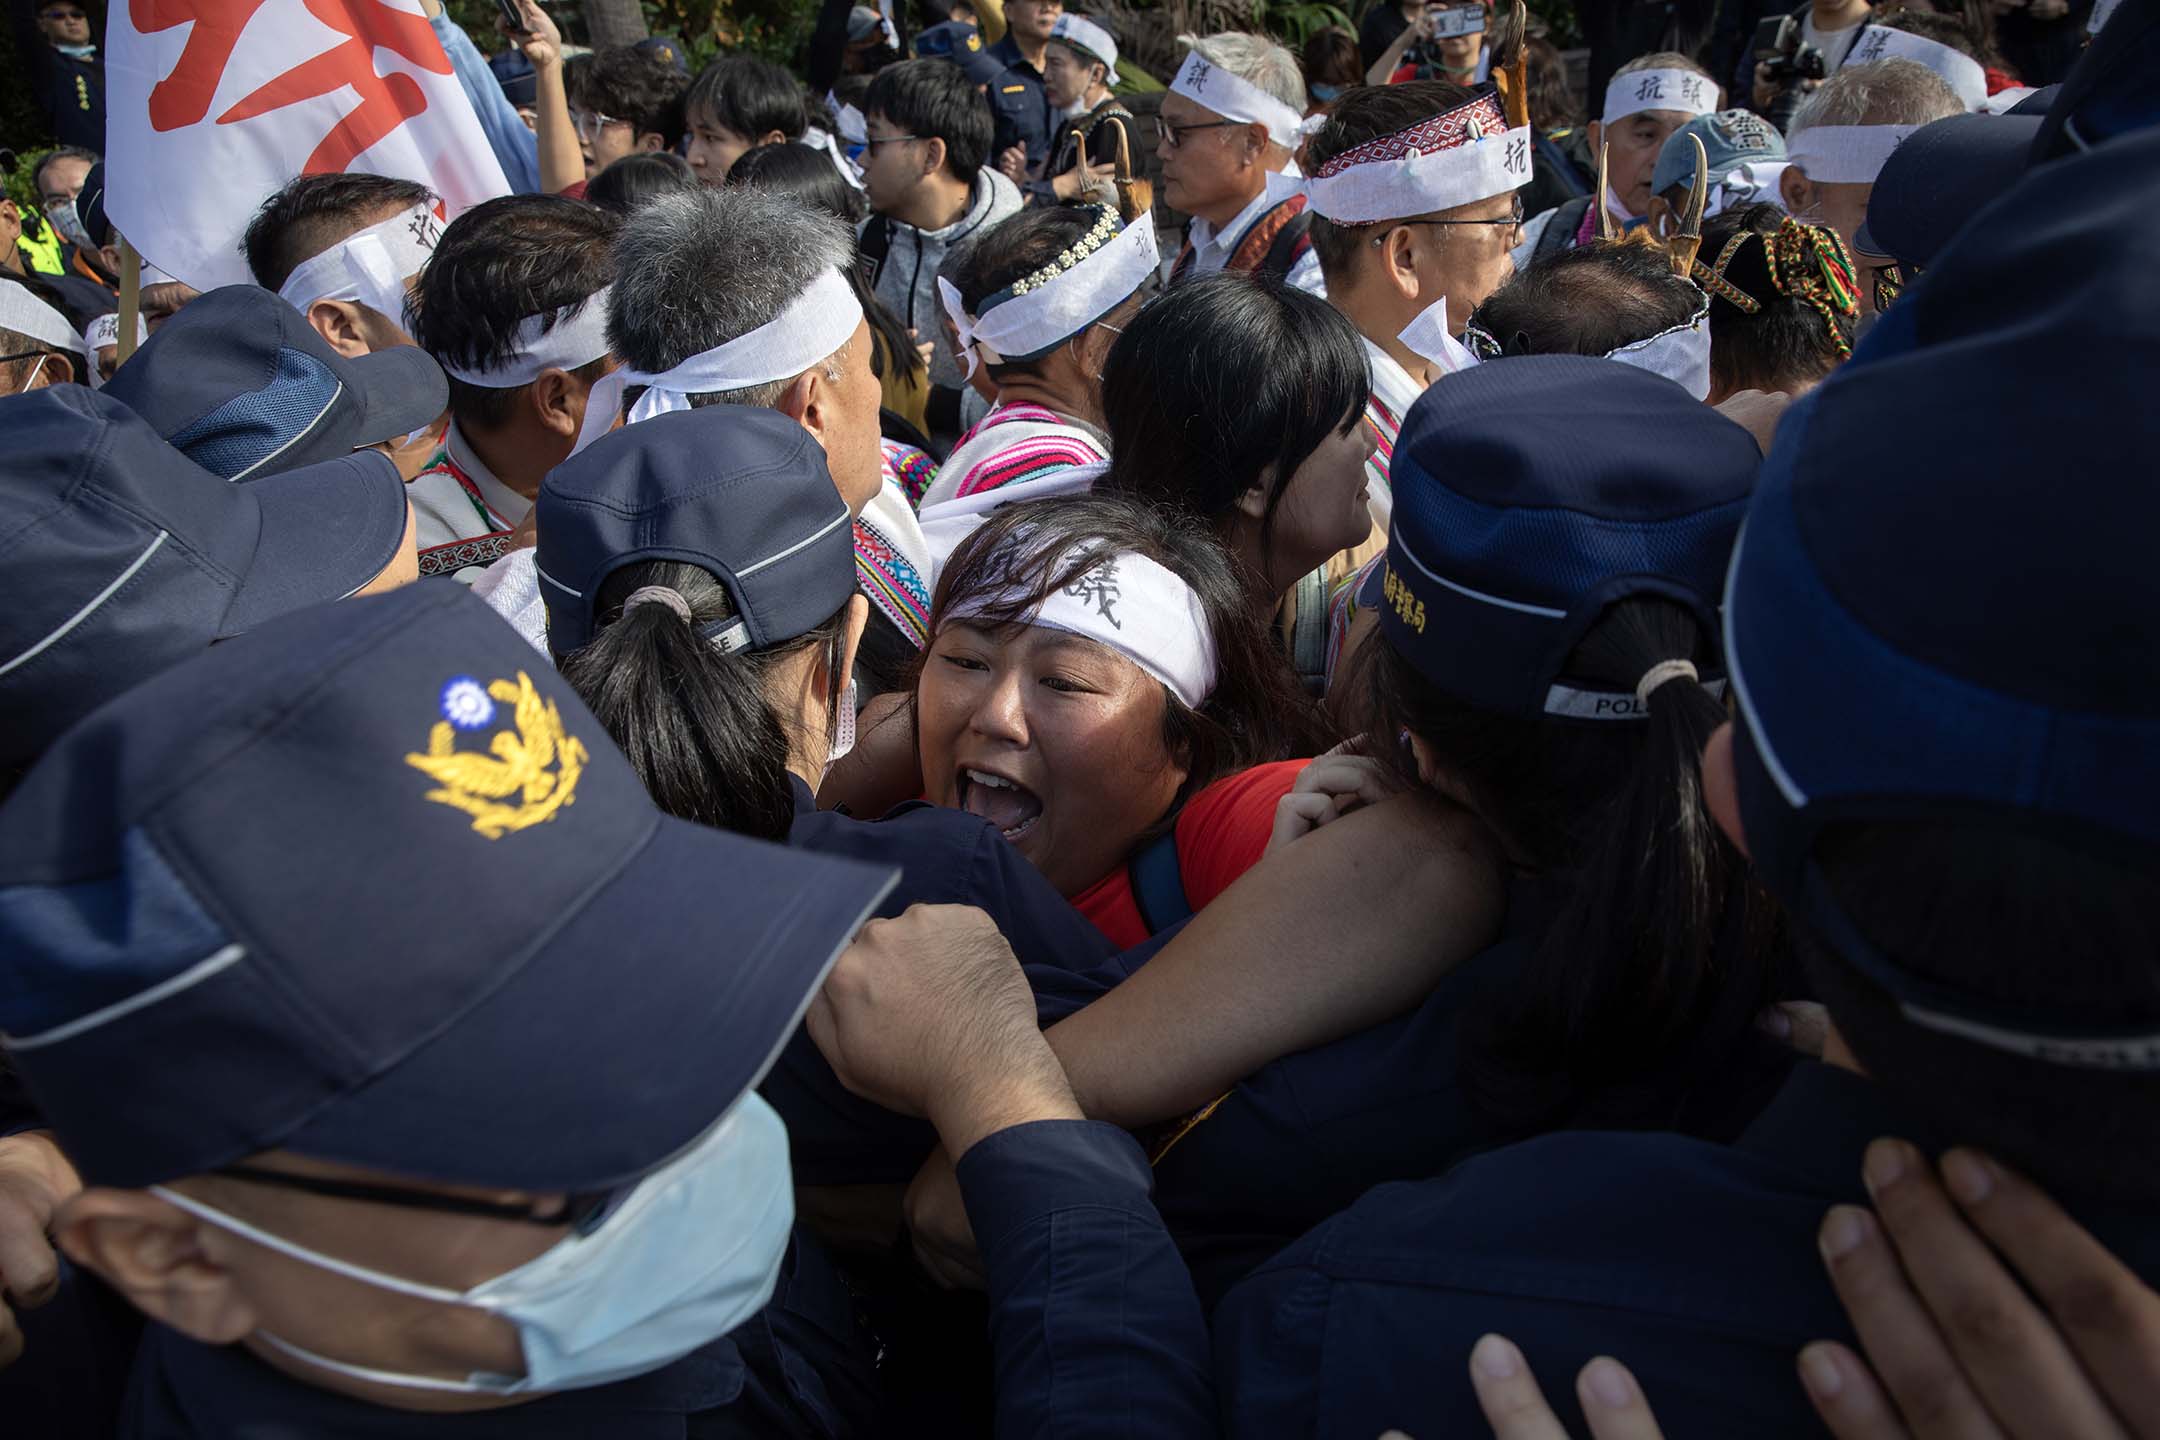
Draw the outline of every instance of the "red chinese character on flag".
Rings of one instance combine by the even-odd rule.
[[[448,76],[452,70],[426,19],[372,0],[304,0],[307,11],[347,39],[269,80],[216,118],[220,126],[244,121],[350,86],[360,99],[313,148],[303,165],[304,173],[342,173],[354,159],[428,107],[421,85],[405,73],[378,74],[373,60],[376,48],[386,49],[430,72]],[[130,0],[129,14],[137,31],[150,35],[183,24],[193,24],[175,69],[151,89],[148,113],[154,130],[163,132],[194,124],[204,118],[241,34],[265,0]]]

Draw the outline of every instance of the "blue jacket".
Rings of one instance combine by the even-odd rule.
[[[443,11],[430,21],[510,186],[511,193],[537,193],[541,188],[537,152],[537,139],[505,97],[498,79],[462,28]]]
[[[1825,1212],[1836,1203],[1866,1204],[1859,1169],[1866,1144],[1889,1133],[1933,1149],[1930,1137],[1861,1076],[1805,1061],[1735,1145],[1722,1146],[1669,1134],[1563,1133],[1470,1160],[1440,1179],[1381,1187],[1274,1258],[1230,1292],[1215,1315],[1216,1376],[1225,1401],[1225,1433],[1236,1436],[1376,1435],[1393,1426],[1421,1436],[1486,1434],[1467,1373],[1467,1355],[1481,1334],[1498,1331],[1519,1344],[1571,1435],[1587,1433],[1574,1396],[1574,1375],[1595,1355],[1611,1354],[1634,1370],[1668,1435],[1821,1436],[1822,1430],[1795,1374],[1795,1354],[1810,1340],[1854,1338],[1820,1260],[1815,1237]],[[2151,1218],[2074,1207],[2102,1240],[2149,1281],[2160,1275],[2160,1226]]]
[[[1009,67],[987,87],[993,115],[993,143],[988,163],[994,165],[998,155],[1015,144],[1025,149],[1029,173],[1039,173],[1050,152],[1053,118],[1039,71],[1023,57],[1010,34],[989,48],[989,53]]]

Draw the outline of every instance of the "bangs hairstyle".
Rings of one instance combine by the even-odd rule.
[[[773,63],[748,55],[722,57],[701,71],[689,87],[684,100],[685,116],[691,128],[721,128],[743,139],[756,141],[777,130],[786,140],[799,140],[810,123],[804,90],[791,74]]]
[[[886,65],[874,75],[861,107],[866,116],[877,115],[910,136],[941,139],[945,148],[945,167],[956,180],[972,186],[990,155],[994,126],[990,104],[955,63],[942,58],[917,58]]]
[[[1315,752],[1331,743],[1312,703],[1298,688],[1249,602],[1232,558],[1210,534],[1190,524],[1184,513],[1131,497],[1097,492],[1016,503],[997,510],[953,552],[938,580],[929,624],[933,638],[956,609],[969,609],[968,625],[997,632],[1026,627],[1046,597],[1081,578],[1108,554],[1135,553],[1158,563],[1192,587],[1207,618],[1219,664],[1215,688],[1198,710],[1188,708],[1164,686],[1164,750],[1187,768],[1188,778],[1158,829],[1167,825],[1185,801],[1218,778],[1259,764]]]
[[[1763,238],[1742,243],[1724,270],[1723,279],[1759,304],[1752,315],[1713,289],[1711,293],[1711,373],[1714,386],[1729,392],[1752,388],[1768,391],[1793,391],[1826,375],[1839,364],[1838,335],[1850,344],[1856,323],[1854,317],[1837,317],[1835,333],[1831,319],[1796,295],[1787,295],[1773,280],[1769,256],[1769,237],[1778,232],[1787,216],[1777,205],[1762,203],[1729,209],[1705,223],[1700,263],[1714,265],[1734,236],[1749,233]]]
[[[1316,174],[1322,165],[1359,146],[1436,117],[1472,101],[1477,91],[1448,81],[1415,81],[1397,85],[1357,86],[1344,92],[1304,144],[1300,162],[1306,175]],[[1330,277],[1345,276],[1362,242],[1380,226],[1393,226],[1393,220],[1343,225],[1313,213],[1308,232],[1324,273]]]
[[[658,134],[669,151],[679,145],[683,136],[683,97],[689,82],[674,65],[632,45],[610,47],[593,53],[588,64],[566,75],[569,100],[583,109],[630,121],[635,135]]]
[[[1102,215],[1097,207],[1074,202],[1038,207],[1032,206],[985,230],[944,260],[938,273],[958,290],[968,313],[979,316],[982,301],[1046,267],[1092,230]],[[1037,373],[1032,360],[1008,359],[985,368],[993,379]],[[1119,302],[1092,323],[1100,324],[1129,302]]]
[[[467,368],[486,368],[512,358],[519,329],[526,317],[551,313],[587,299],[609,284],[614,272],[612,248],[620,226],[615,214],[562,196],[527,194],[494,198],[469,209],[446,227],[415,285],[407,319],[416,344],[440,362]],[[448,375],[450,412],[461,422],[488,431],[508,421],[529,386],[479,387]],[[567,372],[589,384],[607,371],[607,355]]]
[[[1361,420],[1369,395],[1369,376],[1358,332],[1352,322],[1326,302],[1286,284],[1282,277],[1226,271],[1180,284],[1145,305],[1114,343],[1103,369],[1103,403],[1112,444],[1111,471],[1099,487],[1185,509],[1222,532],[1235,517],[1238,498],[1256,484],[1267,487],[1259,541],[1268,547],[1281,501],[1294,474],[1331,434],[1345,434]]]

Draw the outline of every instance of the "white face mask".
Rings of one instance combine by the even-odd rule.
[[[318,1253],[159,1186],[151,1191],[198,1218],[292,1258],[388,1291],[497,1313],[517,1328],[526,1366],[523,1377],[480,1372],[455,1380],[380,1370],[327,1358],[262,1330],[256,1334],[279,1350],[320,1369],[365,1382],[429,1391],[507,1395],[593,1387],[659,1369],[724,1336],[765,1306],[773,1291],[793,1226],[793,1190],[785,1126],[763,1099],[752,1092],[689,1148],[635,1184],[590,1234],[572,1234],[522,1266],[462,1292],[405,1280]]]
[[[856,682],[851,678],[841,696],[838,712],[834,719],[834,737],[831,743],[827,766],[828,770],[852,750],[856,741],[857,695]]]
[[[79,217],[76,200],[70,199],[49,206],[46,212],[48,220],[62,238],[79,249],[87,250],[96,249],[90,243],[88,234]]]

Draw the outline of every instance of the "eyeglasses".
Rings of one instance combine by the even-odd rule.
[[[591,1233],[621,1190],[570,1194],[557,1206],[518,1205],[436,1193],[402,1187],[297,1174],[242,1165],[226,1166],[214,1173],[237,1179],[327,1197],[503,1220],[549,1227],[569,1226],[582,1235]]]
[[[40,11],[41,18],[52,20],[87,20],[87,14],[83,10],[75,8],[59,8]]]
[[[1509,216],[1486,219],[1433,219],[1415,218],[1396,221],[1389,229],[1402,225],[1426,225],[1439,227],[1460,226],[1483,226],[1519,229],[1524,222],[1526,212],[1519,193],[1512,198],[1511,210]],[[1383,232],[1374,237],[1371,243],[1376,246],[1385,240],[1387,231]]]
[[[907,134],[890,136],[872,136],[865,138],[864,151],[866,155],[875,153],[878,147],[893,143],[927,140],[934,137]]]
[[[631,125],[631,121],[596,112],[573,110],[572,117],[575,131],[582,138],[595,138],[608,127],[616,125]]]
[[[1242,128],[1250,122],[1226,120],[1185,125],[1175,125],[1165,122],[1161,124],[1161,131],[1170,149],[1176,150],[1182,147],[1186,135],[1196,131],[1231,127]]]

